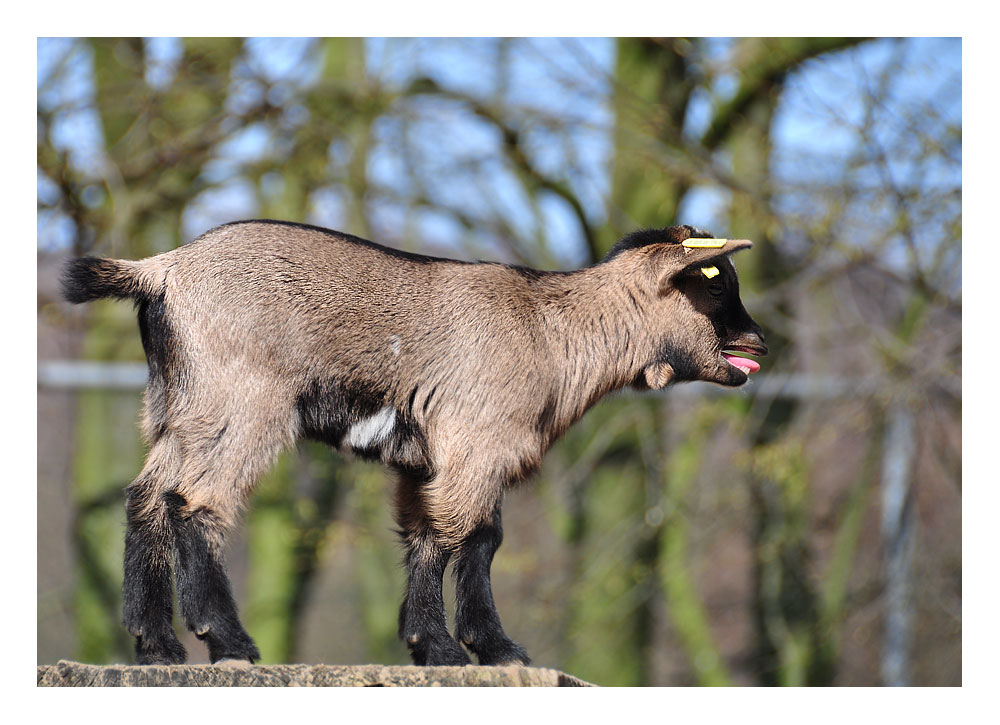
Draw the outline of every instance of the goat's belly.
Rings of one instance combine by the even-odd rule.
[[[388,393],[374,385],[329,380],[311,385],[296,400],[300,435],[325,443],[345,453],[352,453],[365,459],[380,461],[389,465],[410,468],[429,468],[426,439],[423,431],[413,418],[412,414],[389,403]]]
[[[350,452],[367,460],[380,461],[388,465],[410,469],[430,469],[423,433],[412,423],[407,421],[394,409],[387,406],[372,416],[356,423],[350,427],[338,446],[342,452]]]
[[[391,406],[385,406],[376,413],[350,426],[347,430],[338,447],[345,451],[350,450],[358,454],[372,449],[381,450],[383,444],[389,440],[396,428],[396,410]]]

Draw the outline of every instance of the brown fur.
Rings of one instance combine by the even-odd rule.
[[[764,354],[760,331],[739,302],[735,269],[726,256],[750,244],[732,240],[722,249],[689,249],[678,243],[698,231],[680,226],[654,232],[654,243],[617,246],[605,262],[571,273],[548,273],[489,263],[467,263],[409,255],[316,227],[263,221],[226,224],[173,251],[140,262],[80,259],[67,275],[67,296],[77,302],[108,295],[137,298],[151,375],[145,398],[143,428],[152,449],[142,474],[133,486],[138,520],[166,521],[165,497],[175,496],[177,526],[192,520],[215,554],[258,480],[280,451],[305,434],[321,435],[336,401],[363,400],[363,417],[344,423],[343,441],[400,469],[396,513],[413,561],[440,567],[480,525],[491,526],[505,488],[534,472],[549,446],[603,395],[626,386],[659,389],[678,379],[698,379],[739,386],[747,376],[721,358],[722,348],[735,345]],[[713,296],[697,268],[707,263],[721,267]]]
[[[623,251],[608,262],[571,273],[529,273],[502,265],[408,259],[314,228],[251,222],[225,225],[178,249],[140,262],[122,263],[121,273],[131,272],[138,288],[162,292],[175,349],[185,371],[168,370],[166,389],[147,392],[144,429],[154,443],[161,428],[174,438],[183,458],[177,486],[191,509],[208,508],[230,526],[257,479],[300,433],[293,403],[307,381],[319,378],[377,381],[388,387],[392,407],[402,409],[415,385],[414,418],[425,434],[433,478],[422,491],[422,503],[442,543],[455,544],[492,511],[505,485],[534,471],[550,444],[603,395],[641,379],[650,388],[662,388],[674,378],[670,365],[655,360],[664,333],[692,327],[694,305],[670,286],[670,274],[720,254],[720,249],[685,249],[674,243]],[[715,337],[703,323],[690,330],[688,345],[722,368]],[[720,372],[707,365],[702,378],[716,380]],[[725,254],[750,245],[730,242]],[[551,408],[540,426],[547,400]],[[435,393],[424,411],[425,395]]]

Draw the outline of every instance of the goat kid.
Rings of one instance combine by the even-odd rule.
[[[504,491],[533,472],[552,443],[603,396],[624,386],[659,389],[677,381],[704,380],[727,386],[742,385],[759,364],[723,351],[767,354],[760,329],[743,308],[730,254],[751,245],[739,239],[701,249],[687,240],[711,236],[687,225],[637,232],[621,240],[601,263],[574,272],[546,272],[494,263],[468,263],[405,253],[323,228],[277,221],[247,221],[218,226],[186,246],[140,261],[82,258],[69,263],[63,280],[65,296],[74,304],[108,296],[135,300],[149,370],[142,425],[150,449],[142,471],[127,488],[123,599],[123,624],[134,637],[138,664],[181,664],[187,656],[172,627],[172,579],[185,625],[207,644],[211,661],[260,659],[259,651],[240,621],[223,560],[223,542],[257,481],[281,450],[303,436],[385,463],[397,471],[396,518],[405,544],[408,579],[398,629],[416,664],[461,665],[471,662],[461,643],[484,665],[528,664],[528,654],[503,632],[491,592],[490,567],[502,539],[500,508]],[[457,587],[456,638],[447,631],[442,578],[451,559]]]

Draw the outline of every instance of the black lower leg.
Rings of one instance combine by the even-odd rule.
[[[463,542],[459,549],[454,569],[457,602],[456,621],[456,638],[476,654],[480,665],[529,664],[530,660],[525,650],[504,633],[493,599],[490,580],[490,568],[495,553],[502,541],[503,536],[499,509],[497,509],[492,522],[481,524]]]
[[[127,524],[125,539],[124,570],[122,597],[124,626],[136,639],[135,646],[136,662],[141,665],[160,664],[180,664],[186,660],[186,651],[179,641],[172,627],[173,597],[170,562],[172,545],[170,525],[162,508],[148,507],[142,487],[130,486],[127,490],[126,512]]]
[[[471,663],[468,656],[448,632],[442,590],[443,577],[450,555],[435,544],[429,537],[408,541],[406,560],[408,575],[406,594],[399,614],[399,635],[406,643],[415,665],[463,665]]]
[[[226,659],[248,660],[252,663],[260,659],[259,650],[240,622],[230,584],[218,547],[210,543],[211,533],[220,529],[206,511],[182,512],[182,508],[186,503],[184,497],[176,493],[166,494],[174,533],[175,573],[180,609],[189,629],[207,644],[211,663]]]

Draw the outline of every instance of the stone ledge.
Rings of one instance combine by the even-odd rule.
[[[515,666],[499,667],[468,666],[462,667],[438,667],[359,665],[355,666],[335,665],[198,665],[150,666],[116,665],[98,666],[62,660],[55,665],[37,666],[37,685],[41,687],[304,687],[532,687],[595,686],[554,669]]]

